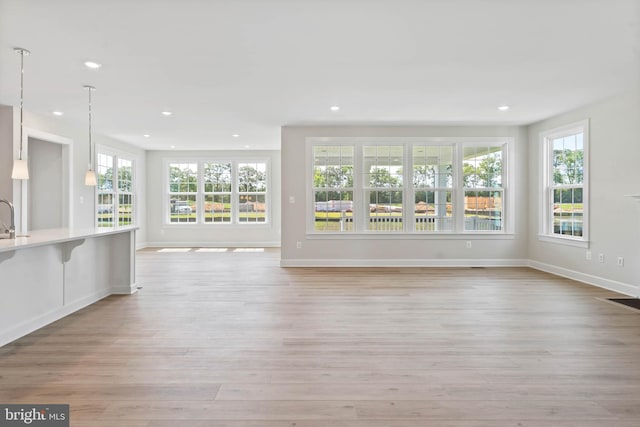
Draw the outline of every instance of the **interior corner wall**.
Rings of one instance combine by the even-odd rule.
[[[628,294],[637,296],[640,282],[640,203],[624,195],[640,194],[640,91],[634,89],[615,97],[528,126],[530,167],[529,194],[530,215],[529,230],[529,257],[533,267]],[[541,241],[537,239],[541,210],[539,202],[541,172],[540,155],[540,133],[548,130],[579,121],[589,119],[590,136],[589,141],[589,237],[590,243],[588,249]],[[624,266],[617,266],[617,257],[624,257]],[[592,251],[592,260],[586,260],[586,251]],[[599,254],[604,254],[604,263],[599,262]]]
[[[276,150],[250,151],[244,150],[172,151],[148,151],[146,155],[147,159],[147,206],[148,246],[155,247],[276,247],[280,246],[280,235],[281,219],[280,212],[281,198],[280,151]],[[268,224],[167,224],[165,220],[165,207],[167,190],[165,186],[165,161],[170,160],[187,160],[192,161],[218,159],[253,159],[266,158],[270,161],[269,184],[270,217]]]
[[[282,128],[282,225],[281,266],[472,266],[495,265],[527,265],[528,218],[527,213],[528,152],[526,128],[516,127],[451,126],[290,126]],[[308,187],[306,169],[306,140],[311,137],[497,137],[513,137],[515,142],[514,189],[515,201],[515,235],[506,239],[487,238],[480,235],[467,235],[462,239],[439,238],[435,236],[404,238],[397,236],[389,238],[368,235],[365,239],[324,236],[317,238],[306,233],[306,216],[312,214],[312,206],[305,206]],[[472,248],[467,249],[465,241],[472,241]]]

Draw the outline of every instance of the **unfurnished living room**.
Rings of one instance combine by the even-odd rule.
[[[635,427],[640,423],[640,0],[135,0],[0,0],[0,426],[157,427]]]

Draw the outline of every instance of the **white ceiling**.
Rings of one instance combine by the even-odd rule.
[[[49,116],[54,109],[66,113],[58,119],[85,126],[87,106],[86,84],[94,85],[94,131],[148,149],[166,149],[173,144],[178,149],[277,149],[280,145],[280,126],[298,124],[527,124],[628,89],[639,73],[640,0],[134,0],[0,0],[0,104],[19,105],[19,56],[12,49],[18,45],[33,52],[25,61],[25,109]],[[100,70],[89,70],[82,64],[89,59],[104,64]],[[501,103],[512,106],[506,113],[496,110]],[[169,118],[159,113],[167,109],[175,113]],[[330,112],[331,105],[340,105],[340,112]]]

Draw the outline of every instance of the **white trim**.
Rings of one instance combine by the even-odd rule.
[[[281,245],[279,241],[272,241],[270,242],[147,242],[145,245],[146,248],[161,248],[165,247],[170,248],[212,248],[224,247],[229,248],[245,248],[268,247],[280,247]]]
[[[280,261],[280,267],[455,267],[459,268],[470,267],[527,267],[529,262],[527,259],[289,259]]]
[[[555,236],[545,235],[538,235],[537,237],[539,241],[576,247],[588,249],[590,244],[590,241],[580,240],[575,238]]]
[[[515,239],[515,234],[480,232],[451,233],[433,232],[428,233],[424,232],[394,233],[373,232],[364,233],[307,233],[306,238],[310,240],[339,240],[343,239],[354,240],[450,240],[511,240]]]
[[[572,246],[589,247],[589,213],[590,209],[589,200],[589,160],[590,122],[588,118],[580,121],[551,129],[539,133],[539,153],[540,171],[538,205],[542,210],[539,214],[538,227],[539,240]],[[583,133],[583,182],[581,186],[583,199],[583,222],[582,237],[563,237],[555,234],[549,229],[552,215],[552,205],[548,191],[552,178],[552,171],[550,167],[553,152],[548,148],[552,139],[575,133]],[[585,242],[586,246],[575,244],[579,241]],[[545,236],[550,239],[542,239],[541,236]]]
[[[69,304],[57,308],[34,319],[29,320],[8,328],[0,332],[0,347],[45,326],[73,313],[102,299],[110,295],[110,289],[105,289],[77,300]]]
[[[74,224],[74,203],[73,181],[74,177],[73,156],[73,139],[32,128],[27,127],[23,127],[23,135],[22,139],[23,151],[23,159],[28,161],[28,139],[32,138],[48,142],[62,145],[62,172],[63,204],[62,209],[63,227],[73,228]],[[16,210],[16,229],[19,234],[27,234],[29,231],[28,216],[29,207],[27,206],[29,198],[28,193],[29,181],[17,180],[13,180],[13,192],[14,198],[13,202]]]
[[[635,297],[640,297],[640,289],[638,286],[616,281],[601,277],[583,273],[576,271],[532,260],[529,260],[529,267],[538,270],[553,274],[557,276],[563,277],[616,292]]]

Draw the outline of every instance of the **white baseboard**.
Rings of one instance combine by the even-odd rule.
[[[183,248],[187,247],[196,248],[205,248],[209,247],[214,248],[225,248],[223,247],[240,248],[273,247],[280,247],[280,241],[272,242],[215,242],[209,241],[207,242],[147,242],[144,247],[151,248],[161,248],[165,247],[170,248]]]
[[[280,261],[280,267],[524,267],[529,265],[528,260],[524,259],[374,259],[288,259]]]
[[[110,290],[103,290],[70,303],[55,309],[36,318],[8,328],[0,332],[0,347],[47,325],[60,319],[81,309],[102,299],[111,294]]]
[[[130,295],[136,293],[138,290],[136,283],[132,283],[129,287],[115,287],[111,289],[111,294],[116,295]]]
[[[136,250],[138,250],[146,248],[148,245],[148,243],[146,242],[136,242]]]
[[[633,285],[608,279],[601,277],[583,273],[576,271],[532,260],[529,260],[529,267],[542,271],[581,282],[627,295],[635,297],[640,297],[638,287]]]

